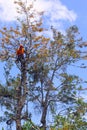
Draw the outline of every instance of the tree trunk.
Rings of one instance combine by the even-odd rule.
[[[16,121],[15,119],[16,123],[16,130],[22,130],[21,124],[22,110],[25,104],[26,98],[26,92],[27,88],[26,83],[27,79],[26,72],[27,74],[26,69],[26,63],[25,62],[27,61],[21,61],[21,81],[17,91],[17,104],[16,108],[17,106],[16,111]]]
[[[41,120],[42,125],[43,129],[44,130],[46,130],[46,120],[47,110],[47,106],[46,103],[43,107],[43,110]]]
[[[17,120],[16,121],[16,130],[22,130],[21,124],[21,120],[19,119]]]
[[[44,102],[42,98],[42,109],[43,107],[42,114],[41,121],[43,129],[44,130],[46,130],[46,118],[47,114],[48,104],[49,92],[51,90],[48,90],[45,97],[45,101]]]
[[[17,106],[16,111],[16,130],[21,130],[21,113],[22,109],[21,98],[21,87],[19,87],[17,94],[17,104],[16,108]]]

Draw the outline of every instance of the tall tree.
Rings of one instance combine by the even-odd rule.
[[[1,48],[0,59],[6,63],[5,69],[6,79],[6,85],[4,88],[1,86],[0,96],[2,97],[1,100],[1,104],[6,106],[6,109],[5,114],[7,115],[4,119],[8,118],[7,123],[9,126],[14,120],[16,124],[16,130],[22,130],[21,123],[22,120],[27,120],[28,118],[28,108],[25,109],[27,109],[26,111],[24,111],[25,107],[26,107],[26,102],[29,89],[29,82],[27,85],[28,78],[27,76],[28,72],[34,64],[37,54],[39,50],[39,46],[41,49],[44,45],[44,43],[46,44],[49,39],[44,37],[45,36],[38,36],[37,33],[39,33],[43,31],[43,28],[41,27],[42,23],[41,17],[42,13],[41,12],[39,13],[33,10],[33,3],[29,5],[26,4],[28,4],[27,2],[23,2],[20,0],[14,3],[19,6],[18,11],[19,15],[20,14],[22,13],[23,19],[18,19],[19,21],[18,26],[17,24],[16,28],[11,27],[9,28],[5,27],[4,26],[2,30],[0,30],[1,36],[1,42],[0,46]],[[25,50],[24,58],[19,60],[17,60],[16,54],[16,50],[17,50],[20,44],[21,44],[24,46]],[[12,76],[11,77],[10,71],[12,67],[15,63],[20,72],[19,73],[16,77]],[[10,64],[11,62],[11,66]]]
[[[78,32],[78,28],[76,26],[72,26],[66,31],[66,35],[64,35],[62,34],[52,27],[53,36],[53,40],[50,40],[49,43],[46,48],[40,51],[39,54],[40,55],[39,58],[36,69],[36,74],[34,76],[39,77],[36,79],[36,83],[40,82],[38,83],[36,87],[35,86],[32,86],[32,91],[29,93],[31,98],[30,97],[31,102],[32,100],[36,102],[33,103],[38,102],[35,104],[39,104],[37,106],[38,109],[40,107],[42,111],[41,121],[43,129],[45,130],[47,125],[46,123],[46,119],[48,111],[51,110],[51,112],[56,112],[57,107],[59,103],[61,104],[62,102],[62,105],[67,104],[68,107],[70,105],[68,104],[76,103],[76,98],[75,98],[77,90],[78,89],[77,86],[79,83],[80,82],[78,76],[72,75],[67,74],[67,67],[72,64],[80,58],[80,55],[78,49],[77,51],[78,43],[80,40],[81,39],[77,37]]]

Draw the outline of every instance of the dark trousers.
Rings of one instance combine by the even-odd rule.
[[[23,59],[24,61],[24,55],[22,54],[17,56],[17,61],[20,61],[20,63]]]

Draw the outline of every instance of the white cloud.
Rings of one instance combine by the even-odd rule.
[[[35,4],[34,7],[37,11],[45,11],[46,21],[49,25],[51,23],[52,25],[57,24],[55,23],[59,21],[57,20],[62,20],[66,21],[67,20],[71,22],[75,21],[76,17],[77,17],[74,11],[70,10],[64,5],[59,1],[61,0],[35,0],[37,1],[33,3]],[[5,21],[11,21],[16,20],[17,13],[16,12],[16,8],[14,4],[14,0],[0,0],[0,20]],[[34,1],[32,0],[27,0],[29,2]],[[22,0],[25,1],[26,1],[26,0]]]
[[[14,0],[0,0],[0,20],[3,21],[12,21],[16,19],[14,18],[18,15],[17,14],[15,9]]]
[[[69,20],[71,22],[75,20],[76,18],[76,13],[75,15],[74,11],[70,10],[68,10],[68,8],[59,1],[61,0],[47,0],[49,1],[45,0],[38,0],[38,2],[36,2],[36,8],[39,12],[39,10],[43,11],[43,10],[47,12],[45,14],[48,16],[50,16],[51,21],[62,19],[65,20]]]

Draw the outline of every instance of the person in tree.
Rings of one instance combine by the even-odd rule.
[[[22,61],[20,60],[24,59],[24,54],[25,50],[22,44],[20,44],[20,45],[16,52],[17,57],[17,61]]]

